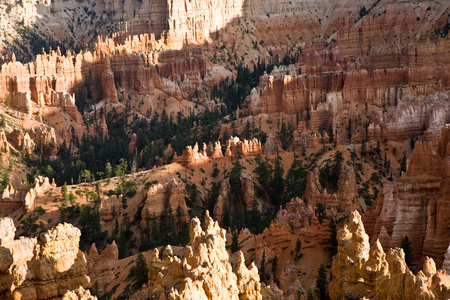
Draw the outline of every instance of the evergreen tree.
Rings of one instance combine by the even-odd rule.
[[[272,179],[272,172],[273,174],[272,166],[259,155],[259,154],[255,157],[255,161],[257,165],[257,167],[253,170],[256,174],[256,180],[257,178],[259,184],[255,185],[257,197],[259,197],[263,196],[266,192],[269,185],[269,183]]]
[[[405,173],[407,170],[407,159],[406,154],[404,151],[401,163],[401,172]]]
[[[301,257],[300,255],[301,247],[301,240],[298,238],[297,238],[295,250],[295,257],[294,259],[295,261]]]
[[[67,192],[67,185],[65,182],[61,189],[62,196],[64,203],[65,201],[66,205],[69,199]]]
[[[319,269],[318,271],[318,275],[316,279],[316,287],[318,291],[320,300],[328,300],[329,298],[328,293],[328,289],[327,272],[324,265],[322,264]]]
[[[330,229],[330,239],[332,247],[332,255],[335,255],[337,252],[338,241],[337,240],[337,231],[335,219],[332,217],[331,216],[329,225]]]
[[[332,124],[330,124],[328,130],[329,139],[329,143],[334,143],[334,132]]]
[[[231,224],[230,209],[230,204],[228,200],[228,198],[225,203],[224,214],[223,225],[225,228],[229,228]]]
[[[237,161],[233,162],[233,167],[230,172],[229,177],[230,191],[232,196],[233,202],[234,203],[238,203],[241,198],[242,200],[243,193],[240,180],[243,167],[240,163],[238,159]]]
[[[277,268],[278,260],[278,256],[275,255],[275,256],[272,262],[272,267],[273,281],[277,284],[279,285],[279,283],[277,275]]]
[[[161,236],[160,227],[157,219],[155,213],[153,213],[151,230],[150,249],[160,245],[161,243]]]
[[[327,218],[325,205],[322,203],[317,203],[315,211],[315,213],[317,217],[320,224],[322,224],[323,220]]]
[[[275,206],[279,206],[283,204],[284,202],[283,196],[284,196],[285,185],[285,181],[283,177],[283,173],[284,173],[283,167],[281,163],[281,158],[278,154],[275,159],[274,166],[274,171],[272,179],[270,183],[270,197],[271,195],[272,202]]]
[[[140,288],[143,284],[147,284],[148,282],[148,268],[147,263],[142,253],[140,251],[137,257],[135,265],[130,269],[130,274],[135,280],[135,282],[136,286]]]
[[[280,131],[278,133],[278,137],[280,138],[282,145],[282,147],[285,151],[289,147],[292,137],[293,130],[291,130],[287,127],[285,123],[283,121]]]
[[[333,192],[337,190],[337,185],[341,171],[343,161],[344,161],[342,154],[342,152],[338,151],[336,151],[331,169],[331,173],[328,177],[329,180],[331,185],[331,191],[333,191]]]
[[[190,209],[189,213],[191,218],[195,217],[199,217],[201,219],[203,215],[203,203],[201,197],[200,190],[199,192],[198,188],[195,183],[193,184],[186,184],[186,190],[188,193],[188,197],[185,197],[186,203],[187,205]]]
[[[366,153],[366,142],[363,136],[363,140],[361,146],[361,156],[364,157],[365,157]]]
[[[291,167],[288,172],[286,180],[286,189],[287,195],[286,199],[291,199],[297,197],[303,197],[306,187],[306,180],[308,172],[303,166],[303,162],[296,159],[294,160]]]
[[[413,261],[412,248],[412,244],[409,239],[408,236],[405,236],[402,240],[400,245],[404,252],[405,256],[405,261],[408,267],[411,268]]]
[[[314,290],[311,286],[308,290],[307,296],[307,300],[315,300],[315,295]]]
[[[239,250],[240,250],[241,246],[240,246],[238,238],[239,238],[238,231],[235,227],[232,233],[232,241],[230,249],[232,253],[234,253]]]
[[[350,141],[352,136],[352,122],[350,117],[348,120],[347,133],[348,131],[347,136],[348,141]]]
[[[265,250],[264,248],[263,253],[260,267],[259,269],[261,281],[265,281],[266,276],[265,272],[266,256]]]

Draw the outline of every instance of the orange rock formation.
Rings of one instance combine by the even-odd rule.
[[[180,206],[181,210],[182,220],[187,220],[188,214],[188,210],[184,196],[184,188],[181,182],[173,178],[171,180],[163,185],[159,183],[153,185],[149,188],[144,206],[141,212],[142,217],[141,226],[142,230],[146,228],[146,220],[147,216],[151,218],[157,218],[168,213],[169,206],[174,214]]]
[[[188,167],[200,164],[212,158],[219,158],[223,156],[233,156],[239,154],[243,156],[252,155],[262,154],[262,149],[261,142],[256,139],[240,141],[238,137],[231,137],[226,143],[226,147],[225,154],[223,154],[221,149],[220,142],[216,142],[213,149],[212,154],[207,145],[204,142],[201,151],[197,143],[193,147],[188,145],[184,151],[183,149],[182,155],[178,157],[174,155],[174,161],[180,164]]]
[[[87,274],[90,278],[92,283],[97,283],[99,292],[102,294],[106,291],[106,288],[110,282],[112,282],[115,277],[112,270],[113,264],[117,261],[119,257],[119,253],[118,248],[114,240],[111,245],[109,245],[99,254],[95,244],[96,243],[92,244],[87,257]]]
[[[450,213],[449,206],[449,194],[450,166],[448,156],[450,127],[446,126],[442,132],[438,147],[433,147],[431,142],[417,142],[411,155],[406,174],[392,182],[386,182],[379,197],[364,216],[364,221],[367,225],[367,229],[370,236],[378,238],[385,249],[401,246],[400,242],[407,235],[412,242],[413,254],[416,261],[423,260],[427,256],[432,257],[440,267],[450,240],[450,224],[446,216]]]

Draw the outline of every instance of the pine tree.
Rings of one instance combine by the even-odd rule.
[[[111,164],[108,162],[105,166],[105,178],[110,178],[112,175],[113,170]]]
[[[297,197],[303,197],[306,186],[306,180],[308,172],[303,165],[303,161],[295,159],[294,160],[291,167],[288,172],[286,180],[286,185],[287,199],[291,199]]]
[[[238,232],[236,228],[237,227],[235,227],[232,234],[232,240],[231,247],[230,249],[232,253],[234,253],[239,250],[240,250],[241,246],[239,244],[239,237]]]
[[[338,241],[337,240],[337,231],[335,219],[332,217],[331,216],[329,225],[330,229],[330,239],[332,247],[332,255],[335,255],[337,252]]]
[[[315,213],[317,217],[320,224],[322,224],[323,220],[327,218],[325,205],[322,203],[317,203],[315,211]]]
[[[329,298],[328,293],[328,289],[327,272],[324,265],[322,264],[319,269],[318,271],[318,275],[316,279],[316,287],[319,293],[319,299],[322,300],[328,300]]]
[[[350,117],[348,120],[348,125],[347,130],[348,132],[347,137],[347,138],[350,142],[352,135],[352,122]]]
[[[175,244],[176,242],[176,237],[175,218],[171,205],[169,205],[167,219],[167,226],[168,244]]]
[[[298,238],[297,238],[295,250],[295,257],[294,259],[295,261],[300,258],[299,255],[300,255],[301,247],[301,240]]]
[[[133,266],[130,270],[130,275],[135,279],[135,283],[137,287],[141,287],[143,284],[147,284],[148,282],[148,268],[147,263],[142,253],[140,251],[139,253],[136,260],[135,266]]]
[[[64,202],[67,204],[68,200],[69,200],[67,192],[67,185],[65,182],[61,189],[62,197]]]
[[[265,250],[264,248],[263,253],[261,263],[259,270],[260,273],[261,281],[265,281],[266,274],[265,273],[266,256]]]
[[[242,198],[243,194],[241,183],[240,179],[242,170],[243,168],[238,159],[233,163],[233,167],[230,172],[229,177],[230,190],[234,203],[238,203],[241,198]]]
[[[307,296],[307,300],[315,300],[315,295],[314,290],[311,286],[308,290]]]
[[[409,239],[408,236],[405,236],[402,240],[400,245],[404,252],[405,256],[405,261],[408,267],[411,268],[413,262],[412,249],[412,244]]]
[[[329,139],[329,143],[334,143],[334,133],[332,124],[330,124],[329,127],[328,131]]]
[[[275,256],[272,262],[272,269],[273,279],[275,283],[279,285],[279,283],[277,275],[277,268],[278,260],[278,256]]]
[[[404,151],[401,163],[401,172],[405,173],[407,170],[407,159],[406,154]]]
[[[255,162],[257,163],[257,167],[253,170],[256,174],[256,180],[257,178],[259,184],[258,188],[262,191],[260,191],[261,195],[269,185],[269,183],[271,180],[273,169],[272,171],[272,166],[266,161],[258,154],[255,158]]]
[[[270,183],[270,194],[272,201],[273,205],[279,206],[283,204],[283,199],[285,187],[285,181],[283,177],[284,170],[283,169],[281,162],[281,158],[278,154],[275,159],[274,166],[274,171],[272,179]]]

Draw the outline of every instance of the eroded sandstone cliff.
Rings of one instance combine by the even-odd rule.
[[[375,239],[379,239],[384,249],[394,248],[400,246],[401,240],[407,235],[412,242],[414,260],[423,261],[426,256],[432,257],[440,268],[450,240],[449,224],[448,220],[449,186],[448,137],[450,129],[447,125],[440,134],[439,147],[433,147],[432,141],[417,142],[411,155],[406,174],[392,182],[386,182],[379,197],[364,216],[364,221],[367,225],[369,235]]]
[[[338,254],[333,258],[332,273],[334,278],[329,287],[330,297],[334,299],[358,299],[362,298],[377,299],[419,299],[423,298],[440,299],[448,299],[450,295],[450,276],[443,270],[437,270],[433,259],[427,257],[424,262],[423,269],[415,275],[411,272],[406,264],[403,250],[399,248],[391,249],[385,254],[378,239],[370,248],[369,237],[366,233],[359,213],[355,211],[350,215],[348,225],[338,232]]]
[[[253,262],[248,269],[242,253],[239,253],[238,261],[234,271],[229,260],[229,254],[226,248],[226,233],[206,212],[204,227],[204,231],[199,220],[195,218],[191,220],[190,233],[190,241],[184,250],[184,255],[182,259],[174,255],[170,246],[165,249],[160,260],[158,250],[154,250],[152,260],[149,265],[149,284],[131,298],[134,299],[184,299],[262,299],[258,270]]]
[[[2,260],[0,268],[0,293],[4,298],[23,299],[51,299],[62,296],[68,291],[82,287],[87,288],[91,286],[90,279],[85,275],[86,259],[83,253],[79,248],[79,242],[81,234],[80,230],[70,224],[61,224],[36,238],[26,238],[14,239],[15,227],[11,218],[0,219],[0,249]]]

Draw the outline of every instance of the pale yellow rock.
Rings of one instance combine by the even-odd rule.
[[[133,296],[132,299],[246,299],[262,300],[261,287],[257,268],[253,263],[248,270],[243,255],[240,251],[236,271],[233,272],[228,251],[226,249],[226,231],[220,228],[217,222],[212,219],[207,211],[205,218],[204,226],[205,230],[202,229],[200,222],[197,218],[191,219],[190,232],[190,243],[186,246],[183,261],[174,255],[170,246],[164,250],[162,261],[158,256],[159,252],[155,249],[152,259],[149,263],[149,281],[147,286]],[[270,295],[269,290],[265,293]]]
[[[67,223],[61,224],[41,235],[38,239],[21,237],[14,241],[15,226],[10,218],[0,219],[0,293],[7,295],[15,299],[48,299],[63,296],[67,291],[82,287],[87,288],[91,286],[89,277],[85,276],[86,262],[84,254],[78,247],[81,234],[79,229]],[[82,299],[94,299],[92,298],[78,298]]]
[[[361,217],[358,212],[354,211],[350,214],[349,225],[338,231],[338,254],[333,258],[332,273],[334,278],[329,287],[329,292],[331,299],[359,299],[364,297],[370,299],[450,299],[450,276],[443,270],[436,271],[436,266],[433,260],[427,257],[423,266],[423,271],[419,271],[417,275],[413,274],[406,265],[403,250],[399,248],[391,249],[385,254],[378,239],[369,250],[368,236],[365,232]]]

